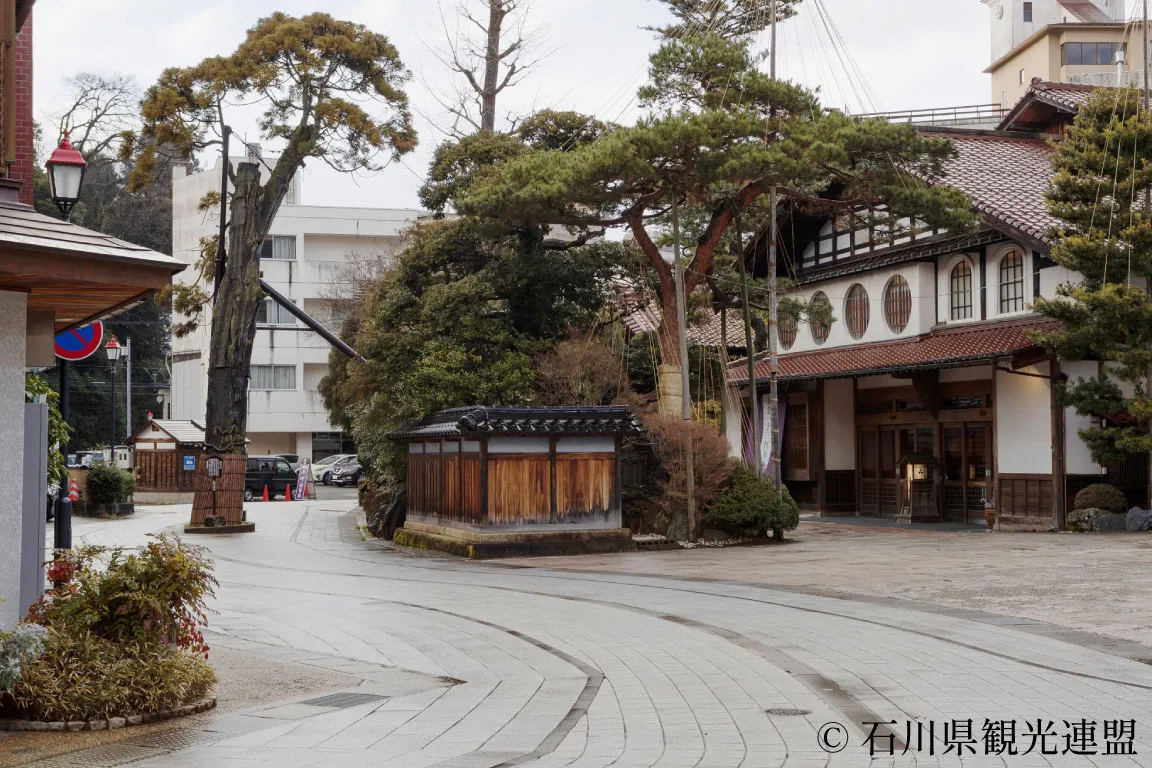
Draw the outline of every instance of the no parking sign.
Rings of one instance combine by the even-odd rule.
[[[90,324],[63,332],[55,337],[55,353],[57,357],[69,361],[80,361],[90,356],[102,345],[104,328],[101,320]]]

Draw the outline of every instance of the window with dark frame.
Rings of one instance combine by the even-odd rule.
[[[296,238],[292,236],[267,236],[261,245],[258,258],[268,260],[283,260],[290,261],[296,259]]]
[[[813,339],[817,345],[821,345],[826,342],[830,331],[830,324],[816,318],[811,318],[809,324]],[[811,301],[813,308],[820,307],[831,307],[830,301],[825,293],[821,292],[817,292],[813,297]]]
[[[809,467],[809,440],[808,407],[807,403],[794,403],[787,406],[785,426],[785,453],[790,473],[807,471]]]
[[[1025,23],[1029,23],[1033,21],[1033,2],[1023,2],[1023,20]]]
[[[1080,66],[1084,65],[1095,66],[1109,66],[1114,64],[1118,52],[1126,50],[1126,43],[1069,42],[1061,45],[1061,59],[1062,65]]]
[[[1024,268],[1023,255],[1018,251],[1014,250],[1007,253],[1000,261],[999,277],[1000,313],[1007,313],[1020,311],[1025,308],[1024,287]]]
[[[952,270],[950,276],[950,320],[962,320],[971,319],[973,315],[972,276],[972,270],[967,261],[959,261]]]
[[[884,304],[886,321],[891,331],[898,334],[904,331],[909,323],[912,305],[911,291],[907,282],[902,276],[898,275],[890,280],[885,291]]]
[[[845,300],[845,321],[850,334],[853,339],[859,339],[866,333],[870,317],[869,299],[866,291],[862,285],[858,283],[850,288]]]
[[[797,337],[797,330],[798,324],[795,316],[788,313],[783,313],[778,315],[778,338],[783,349],[788,350],[794,345]]]

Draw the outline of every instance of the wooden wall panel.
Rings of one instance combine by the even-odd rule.
[[[461,458],[462,466],[462,476],[461,480],[462,490],[461,509],[463,521],[475,525],[485,525],[484,512],[482,502],[481,473],[481,454],[462,454]]]
[[[613,504],[615,476],[615,462],[613,454],[557,454],[556,459],[557,504],[558,522],[565,523],[592,522],[603,522],[610,519]]]
[[[503,525],[548,523],[550,518],[550,457],[546,454],[488,454],[488,525]]]
[[[997,513],[1006,517],[1053,517],[1054,501],[1052,475],[1044,474],[1011,474],[1003,473],[998,476]]]
[[[242,496],[247,468],[247,454],[220,454],[223,464],[221,476],[216,481],[216,499],[215,515],[224,516],[228,524],[232,525],[242,523],[243,511],[243,500]],[[198,460],[194,478],[194,493],[193,511],[191,521],[192,525],[201,525],[206,515],[213,514],[212,479],[207,477],[205,462]],[[221,494],[220,491],[234,491],[230,494]]]
[[[183,458],[189,455],[196,457],[197,469],[203,459],[198,450],[181,449],[180,450],[136,451],[133,456],[135,476],[138,490],[145,491],[193,491],[195,487],[194,476],[196,472],[183,470]]]
[[[443,519],[458,521],[463,519],[461,500],[460,473],[460,454],[444,454],[441,459],[441,471],[440,484],[442,491],[441,515]]]

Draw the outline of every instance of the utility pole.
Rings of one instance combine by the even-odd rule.
[[[748,280],[743,250],[743,236],[740,216],[736,215],[734,223],[736,231],[738,258],[737,259],[741,283],[741,299],[745,336],[747,371],[750,390],[749,412],[751,417],[752,437],[752,455],[756,477],[763,477],[763,464],[761,450],[760,425],[761,410],[758,405],[758,401],[754,334],[753,336]]]
[[[126,411],[125,415],[126,433],[126,440],[132,437],[132,362],[131,337],[127,337],[125,350],[124,354],[126,362]]]
[[[218,293],[226,266],[226,253],[225,238],[227,221],[228,178],[229,162],[229,139],[232,131],[228,125],[222,125],[222,163],[220,197],[220,214],[219,229],[216,252],[213,295],[213,303]]]
[[[772,465],[772,478],[777,490],[781,484],[781,471],[779,429],[779,409],[777,336],[778,320],[777,287],[777,257],[778,223],[777,215],[778,195],[777,187],[772,185],[769,196],[770,218],[768,253],[768,266],[769,332],[768,336],[769,354],[769,371],[770,391],[768,413],[767,417],[771,426],[769,433],[771,441],[770,454]],[[771,22],[770,79],[775,82],[777,75],[777,0],[773,0],[771,8]]]
[[[1149,74],[1150,58],[1149,40],[1150,36],[1149,27],[1149,0],[1143,0],[1143,105],[1144,109],[1143,120],[1149,120],[1150,90]],[[1147,492],[1149,505],[1152,505],[1152,452],[1149,452],[1149,459]],[[1145,189],[1144,198],[1145,217],[1152,215],[1152,195]],[[1152,275],[1146,275],[1146,291],[1150,301],[1152,299]],[[1147,372],[1146,391],[1152,392],[1152,365]],[[1152,424],[1149,424],[1149,432],[1152,433]]]
[[[686,327],[687,320],[686,305],[687,301],[683,265],[681,257],[679,220],[678,215],[678,201],[674,197],[672,207],[672,217],[674,248],[674,275],[676,291],[678,328],[682,383],[682,419],[689,425],[692,418],[691,409],[690,370],[688,358],[688,341]],[[686,428],[685,435],[687,521],[686,540],[690,541],[694,539],[695,525],[695,506],[694,449],[691,431]]]

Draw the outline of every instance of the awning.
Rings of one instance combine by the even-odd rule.
[[[170,284],[172,275],[185,269],[187,265],[178,259],[66,222],[40,214],[28,206],[0,201],[0,290],[15,290],[28,294],[28,311],[46,310],[54,312],[56,333],[93,321],[145,299],[152,293]]]
[[[1028,335],[1027,331],[1050,331],[1059,327],[1058,321],[1046,318],[1034,317],[1025,320],[982,323],[942,329],[907,340],[862,344],[779,356],[780,380],[804,380],[849,377],[911,370],[953,367],[991,361],[998,358],[1010,357],[1037,347]],[[746,359],[729,364],[728,380],[730,384],[746,384],[748,380]],[[769,370],[766,353],[757,356],[755,371],[759,381],[767,381]]]

